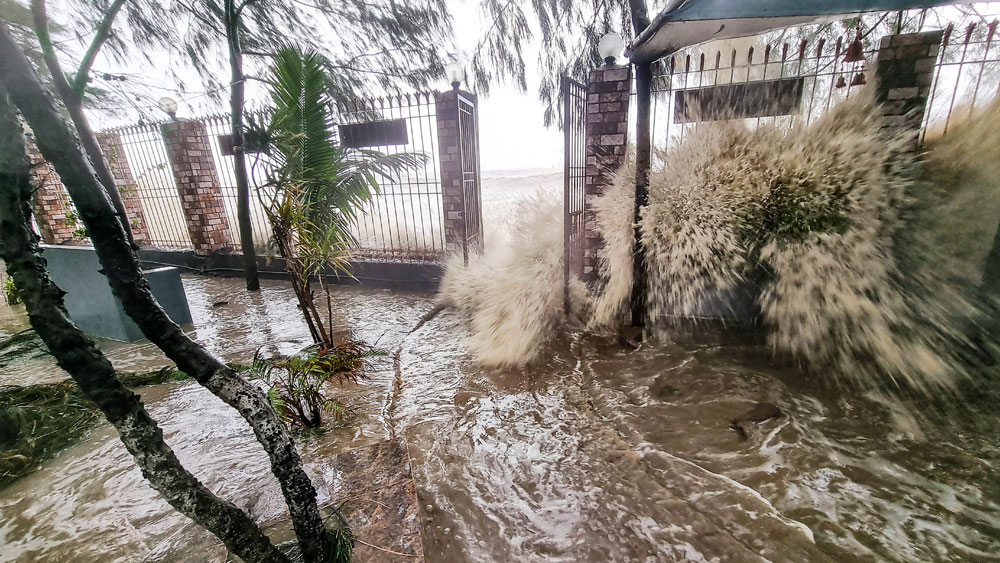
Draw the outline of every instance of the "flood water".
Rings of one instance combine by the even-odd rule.
[[[392,432],[407,439],[416,481],[425,553],[431,562],[558,561],[1000,561],[1000,436],[958,436],[908,424],[908,417],[877,401],[860,397],[833,399],[786,368],[773,366],[750,347],[735,344],[685,345],[662,343],[633,351],[593,336],[574,335],[556,342],[537,363],[519,371],[484,370],[464,351],[462,319],[447,311],[410,336],[406,334],[433,303],[429,294],[340,287],[335,294],[341,323],[363,339],[393,352],[399,346],[402,389],[393,402],[394,366],[386,361],[366,383],[333,389],[351,413],[342,424],[320,436],[303,439],[301,449],[324,504],[349,499],[328,461],[333,454],[383,440]],[[224,561],[226,551],[217,541],[172,509],[147,486],[110,426],[104,425],[37,471],[0,491],[0,561]],[[192,381],[142,388],[143,398],[183,463],[217,493],[241,506],[280,537],[284,516],[280,492],[248,427],[235,413]],[[185,276],[184,284],[195,321],[192,336],[229,361],[247,361],[260,346],[271,352],[293,352],[309,342],[289,285],[268,280],[259,295],[247,295],[239,280]],[[151,345],[104,342],[102,346],[121,370],[147,370],[167,363]],[[787,416],[761,424],[745,442],[728,428],[729,421],[762,400],[775,402]],[[37,360],[4,369],[0,385],[64,378],[49,362]],[[8,333],[24,326],[23,312],[0,309],[0,331]],[[392,560],[358,546],[359,560]]]

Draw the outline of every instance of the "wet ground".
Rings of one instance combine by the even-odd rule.
[[[351,410],[345,423],[322,435],[302,439],[301,450],[324,503],[352,500],[329,461],[336,453],[381,442],[393,431],[408,442],[419,499],[424,548],[428,561],[981,561],[1000,560],[1000,436],[954,436],[914,426],[908,417],[870,399],[832,400],[787,369],[773,366],[742,345],[655,345],[631,352],[591,335],[559,340],[537,364],[520,371],[482,370],[462,347],[462,320],[447,311],[410,336],[405,334],[432,305],[430,295],[339,287],[336,295],[342,323],[359,337],[400,353],[403,387],[393,403],[394,369],[388,361],[366,383],[334,389]],[[0,561],[222,561],[226,551],[210,536],[176,513],[145,484],[110,427],[102,426],[37,472],[0,491]],[[264,456],[242,419],[193,382],[182,382],[145,388],[143,398],[183,462],[220,495],[237,503],[282,538],[283,503]],[[183,280],[194,318],[193,337],[230,361],[247,361],[257,348],[291,353],[309,342],[291,291],[284,282],[267,281],[260,295],[246,295],[238,280],[188,277]],[[151,345],[104,342],[102,346],[121,370],[147,370],[167,363]],[[775,402],[787,416],[761,424],[744,442],[727,425],[759,400]],[[3,371],[0,385],[62,378],[48,363],[31,362]],[[0,332],[10,333],[24,326],[23,314],[0,308]],[[359,545],[358,558],[375,561],[406,561]]]

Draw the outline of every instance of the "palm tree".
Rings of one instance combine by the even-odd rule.
[[[272,242],[283,258],[306,321],[315,342],[330,347],[335,345],[332,331],[333,311],[328,282],[329,273],[350,275],[349,266],[357,241],[352,233],[352,226],[365,205],[379,189],[379,181],[422,163],[425,156],[409,153],[385,155],[375,151],[347,148],[335,143],[331,88],[332,81],[325,71],[323,57],[312,51],[290,46],[278,50],[270,69],[270,94],[273,107],[267,126],[249,120],[247,137],[254,142],[247,144],[268,156],[274,165],[267,180],[257,191],[272,228]],[[325,310],[322,314],[314,301],[310,281],[316,279],[325,297]]]

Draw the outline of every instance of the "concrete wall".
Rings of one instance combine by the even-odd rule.
[[[125,341],[144,340],[142,332],[125,313],[120,302],[113,294],[93,248],[82,246],[60,246],[44,245],[42,248],[51,279],[66,293],[64,300],[71,319],[82,330],[91,335]],[[171,319],[179,325],[189,324],[192,320],[181,281],[179,268],[159,267],[142,272],[157,300]]]

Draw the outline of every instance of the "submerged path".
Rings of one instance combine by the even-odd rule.
[[[336,295],[342,323],[359,337],[399,354],[396,367],[390,357],[366,384],[332,388],[352,413],[343,425],[303,443],[303,456],[325,504],[349,497],[332,457],[356,447],[381,443],[391,434],[406,440],[413,465],[425,553],[432,562],[552,561],[746,561],[991,560],[1000,549],[1000,516],[996,437],[953,437],[908,435],[895,412],[871,401],[831,401],[739,346],[658,346],[632,352],[596,338],[580,336],[555,343],[538,363],[519,371],[481,370],[464,350],[462,320],[447,311],[407,338],[406,334],[433,304],[429,295],[343,287]],[[109,427],[102,427],[38,471],[0,491],[0,561],[223,561],[225,552],[214,539],[172,511],[145,483]],[[224,497],[247,509],[279,538],[288,538],[279,490],[268,473],[266,460],[243,421],[195,384],[175,383],[146,389],[144,398],[184,463]],[[238,280],[184,278],[200,341],[232,361],[250,356],[260,345],[273,352],[292,352],[309,341],[287,285],[270,281],[259,296],[243,293]],[[788,416],[760,425],[745,442],[728,428],[729,420],[759,400],[775,401]],[[158,355],[147,347],[107,345],[122,370],[155,367]],[[361,545],[358,560],[392,561]]]

